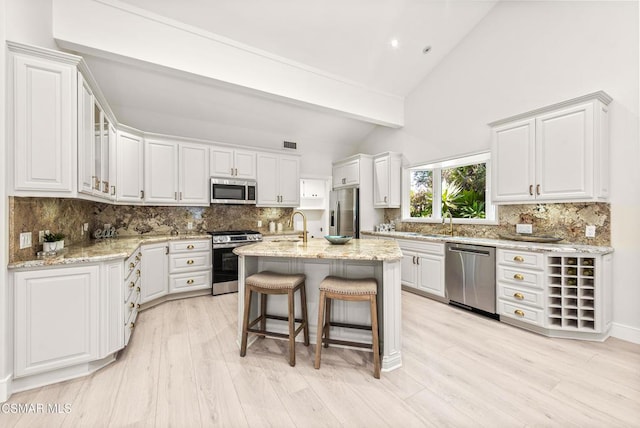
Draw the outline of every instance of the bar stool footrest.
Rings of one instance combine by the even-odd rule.
[[[365,343],[348,341],[335,339],[329,339],[323,338],[322,343],[325,344],[334,344],[338,345],[355,347],[372,349],[373,345]]]
[[[332,321],[328,323],[330,327],[334,327],[347,328],[356,329],[367,330],[371,331],[372,327],[369,325],[363,325],[346,323],[334,322]]]

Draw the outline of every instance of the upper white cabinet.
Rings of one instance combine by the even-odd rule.
[[[145,202],[161,204],[210,205],[209,188],[209,164],[208,147],[203,145],[177,142],[168,140],[152,139],[145,139]]]
[[[300,181],[300,202],[299,209],[325,209],[328,200],[327,190],[329,186],[329,179],[302,178]]]
[[[568,201],[602,201],[607,199],[609,194],[609,147],[608,108],[611,98],[603,91],[489,124],[492,128],[492,199],[497,203],[555,202]]]
[[[119,131],[117,135],[117,180],[118,184],[116,188],[117,198],[117,202],[142,203],[144,198],[144,141],[141,136],[130,133]]]
[[[14,195],[35,196],[69,196],[75,194],[77,129],[76,125],[77,77],[76,67],[81,58],[76,56],[45,49],[36,48],[7,41],[9,53],[7,60],[9,65],[7,96],[8,102],[9,193]]]
[[[209,147],[202,145],[181,143],[179,146],[179,203],[193,205],[210,205],[209,156]]]
[[[274,154],[276,153],[259,153],[257,157],[257,206],[276,206],[297,207],[300,203],[300,160],[297,156]]]
[[[374,206],[378,208],[399,208],[401,203],[401,185],[400,183],[402,156],[398,153],[387,152],[374,156],[373,177]]]
[[[178,144],[169,141],[165,141],[145,139],[145,152],[144,159],[145,169],[144,178],[145,202],[163,204],[173,204],[178,202]]]
[[[116,134],[115,127],[94,95],[94,91],[82,74],[78,72],[78,192],[105,199],[116,200]]]
[[[333,189],[358,186],[360,183],[360,158],[348,158],[347,160],[336,162],[333,165],[332,176],[333,174]]]
[[[215,177],[224,177],[244,179],[256,179],[256,152],[225,147],[214,146],[210,150],[210,176]]]

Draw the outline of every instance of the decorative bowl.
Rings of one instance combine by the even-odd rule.
[[[337,245],[341,245],[345,244],[351,240],[352,236],[329,235],[327,235],[323,237],[328,240],[331,244]]]

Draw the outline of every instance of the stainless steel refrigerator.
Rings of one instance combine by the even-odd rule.
[[[359,200],[359,188],[350,188],[337,190],[330,192],[330,235],[352,236],[359,239],[360,228],[359,213],[360,209]]]

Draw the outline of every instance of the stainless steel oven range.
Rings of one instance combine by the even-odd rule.
[[[216,231],[208,232],[212,237],[212,247],[213,269],[212,276],[213,280],[212,289],[212,294],[216,295],[238,291],[238,256],[233,253],[233,249],[240,246],[262,241],[262,236],[259,232],[248,230],[237,230],[235,231]]]

